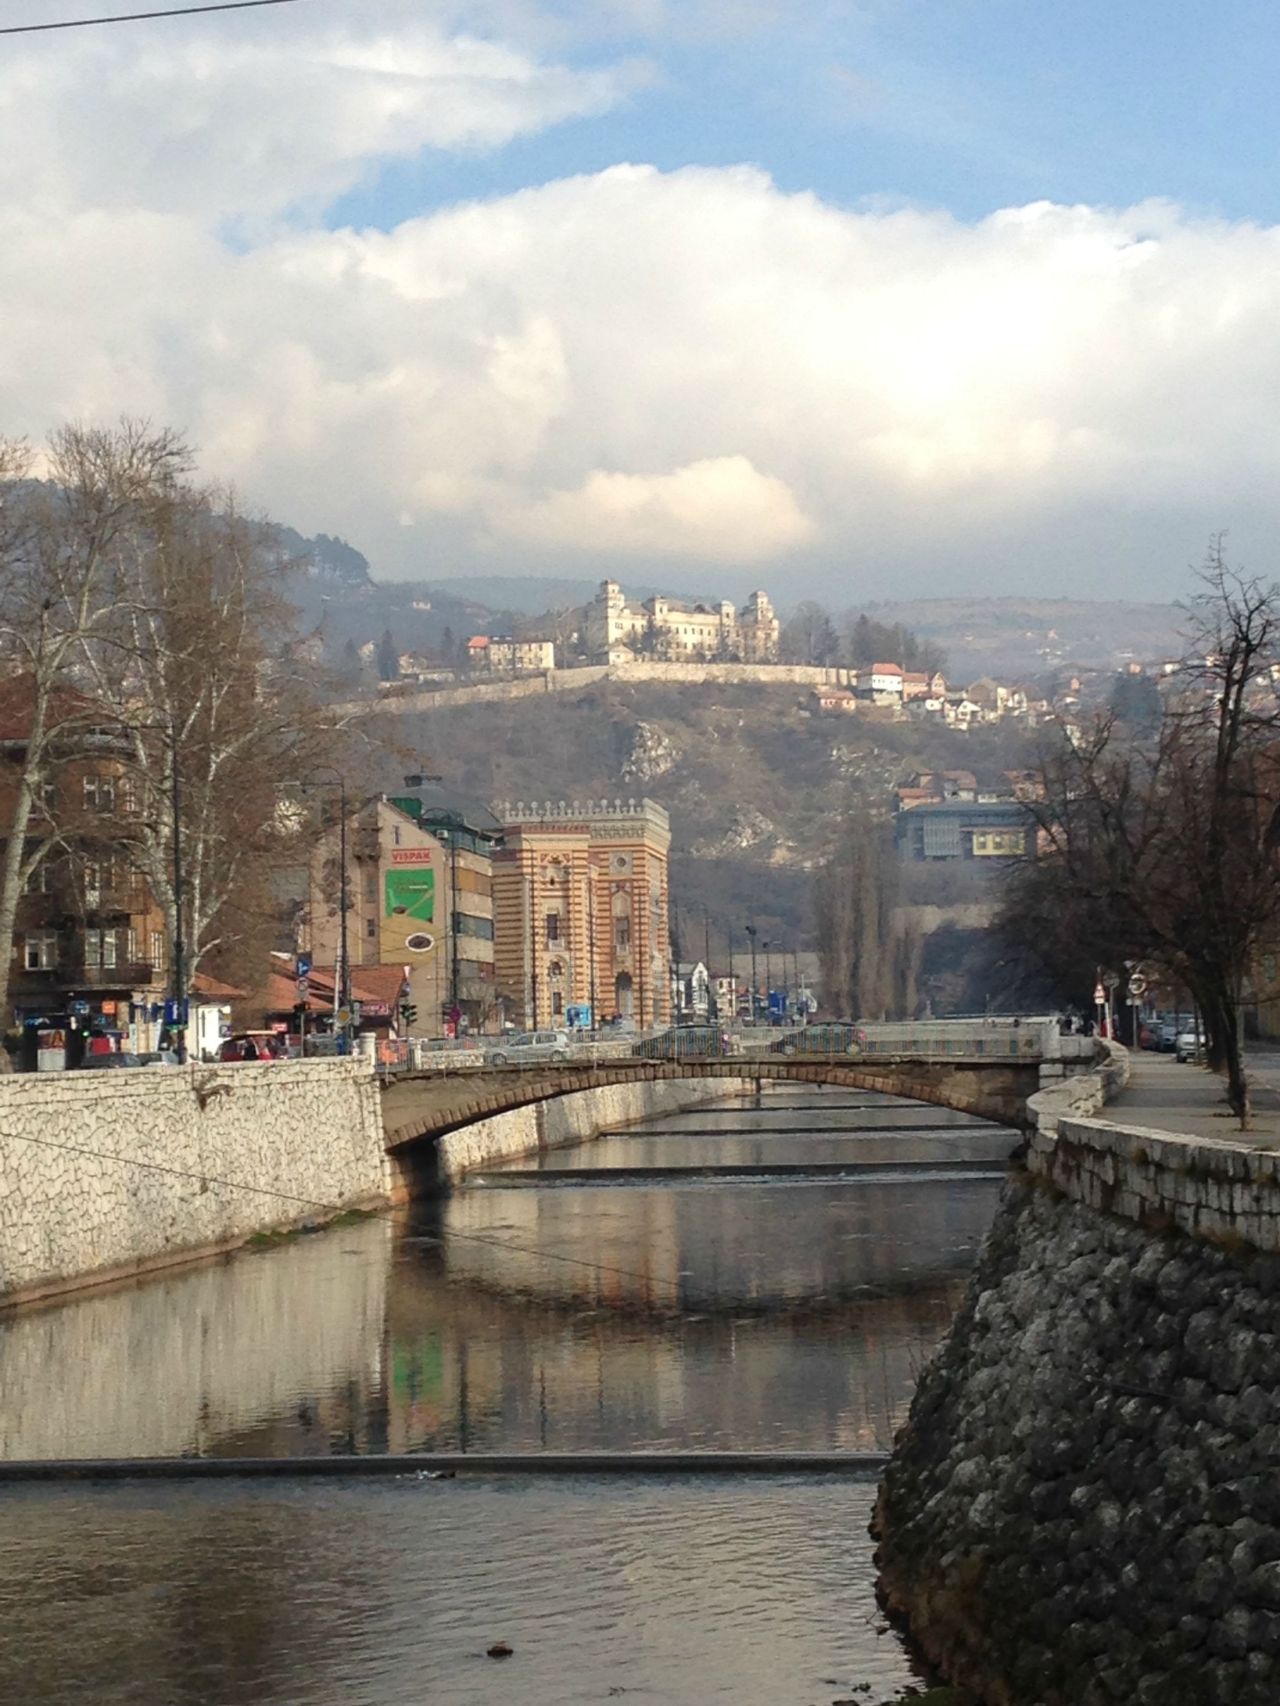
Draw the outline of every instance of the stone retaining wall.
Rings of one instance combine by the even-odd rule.
[[[388,692],[374,699],[351,703],[339,708],[353,714],[425,712],[489,702],[506,702],[553,693],[578,691],[606,680],[624,684],[736,685],[813,687],[848,684],[848,669],[824,666],[638,661],[624,664],[575,666],[504,679],[479,681],[455,687]]]
[[[231,1247],[256,1232],[321,1217],[337,1209],[387,1201],[390,1179],[374,1074],[364,1062],[335,1060],[0,1077],[0,1302],[9,1303]]]
[[[881,1600],[938,1669],[990,1706],[1274,1706],[1280,1691],[1280,1159],[1237,1142],[1182,1138],[1090,1118],[1127,1073],[1123,1051],[1111,1047],[1098,1072],[1034,1096],[1027,1168],[1012,1179],[947,1342],[922,1378],[881,1490],[876,1520]]]
[[[1280,1259],[1251,1251],[1228,1251],[1179,1234],[1159,1236],[1124,1218],[1082,1206],[1027,1175],[1010,1185],[959,1317],[940,1354],[925,1372],[883,1483],[877,1516],[881,1598],[935,1666],[991,1706],[1275,1706],[1280,1690]]]

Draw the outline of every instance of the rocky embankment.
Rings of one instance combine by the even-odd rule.
[[[875,1524],[883,1604],[940,1672],[990,1706],[1273,1706],[1280,1697],[1280,1257],[1138,1225],[1081,1205],[1024,1175],[1010,1185],[953,1333],[923,1378],[882,1488]]]

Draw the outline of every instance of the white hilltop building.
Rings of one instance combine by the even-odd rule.
[[[638,604],[628,603],[619,582],[604,580],[596,597],[583,611],[582,639],[589,656],[607,661],[623,648],[671,660],[735,660],[751,663],[772,663],[778,660],[780,624],[764,591],[752,592],[740,614],[729,600],[693,603],[658,595]]]

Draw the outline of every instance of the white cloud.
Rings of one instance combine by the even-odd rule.
[[[618,553],[657,570],[760,564],[780,591],[815,573],[861,594],[959,582],[975,590],[1077,585],[1162,596],[1211,529],[1226,524],[1256,568],[1272,570],[1280,482],[1280,231],[1195,218],[1165,204],[1118,210],[1033,204],[967,226],[939,212],[838,209],[811,195],[784,195],[760,171],[621,167],[423,216],[385,233],[276,222],[283,209],[319,203],[397,153],[491,145],[622,98],[630,72],[560,66],[531,47],[448,34],[448,10],[372,1],[359,30],[322,0],[304,31],[149,37],[22,53],[0,90],[0,429],[38,434],[60,418],[142,412],[186,427],[208,468],[297,526],[348,533],[386,573],[559,566],[579,573]]]
[[[672,556],[740,564],[760,563],[810,540],[815,530],[784,481],[762,474],[741,455],[704,459],[669,473],[649,475],[593,470],[576,490],[556,492],[496,518],[499,531],[541,546],[637,555],[653,559]]]
[[[359,23],[348,6],[317,5],[289,13],[183,21],[62,36],[19,38],[7,45],[0,89],[0,195],[60,212],[87,206],[187,211],[206,220],[273,213],[300,203],[320,203],[353,186],[382,159],[412,157],[423,149],[488,150],[565,120],[600,113],[620,102],[642,73],[635,65],[581,70],[537,58],[501,41],[447,33],[440,22],[390,0],[361,0]]]

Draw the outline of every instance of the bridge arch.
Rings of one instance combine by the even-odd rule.
[[[618,1085],[672,1082],[729,1081],[738,1089],[778,1082],[879,1092],[942,1107],[1021,1130],[1025,1123],[1027,1098],[1040,1087],[1037,1062],[1001,1062],[978,1059],[955,1059],[942,1062],[879,1057],[873,1062],[842,1059],[791,1058],[773,1055],[672,1061],[626,1059],[577,1065],[400,1074],[384,1090],[383,1118],[388,1151],[407,1159],[406,1152],[470,1125],[535,1105]]]

